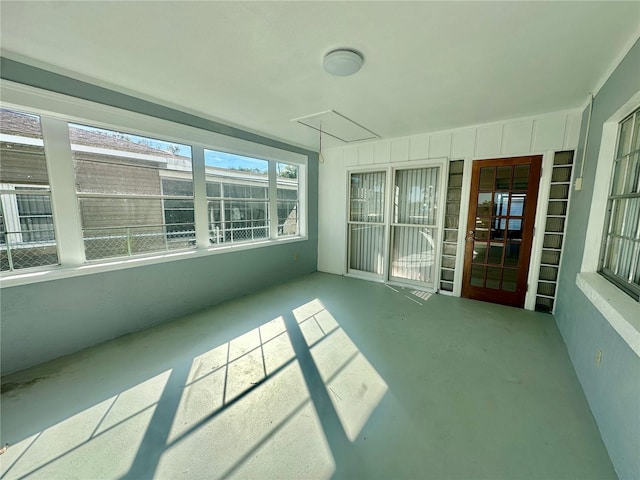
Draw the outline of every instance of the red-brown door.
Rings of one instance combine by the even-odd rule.
[[[473,161],[469,211],[466,232],[464,269],[462,289],[462,297],[515,306],[523,308],[527,287],[527,280],[542,159],[542,155],[492,160]]]

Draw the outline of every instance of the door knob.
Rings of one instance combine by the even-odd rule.
[[[466,239],[467,242],[473,242],[475,238],[474,237],[474,230],[469,230],[468,233],[468,235]]]

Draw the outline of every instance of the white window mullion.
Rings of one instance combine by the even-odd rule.
[[[207,248],[210,246],[209,237],[208,207],[206,187],[206,179],[205,168],[204,151],[203,147],[194,145],[192,148],[192,167],[194,194],[194,215],[196,244],[198,248]]]
[[[44,142],[44,147],[51,190],[51,203],[59,255],[60,264],[70,266],[83,264],[85,260],[82,229],[81,224],[79,207],[75,191],[75,183],[73,157],[70,144],[68,124],[64,121],[42,116],[41,121],[41,126]]]
[[[275,240],[278,236],[278,220],[277,197],[277,175],[276,162],[272,161],[269,161],[268,168],[268,172],[269,186],[268,190],[269,202],[269,216],[270,238]]]
[[[5,193],[0,196],[0,200],[2,203],[2,207],[4,214],[5,231],[8,232],[10,241],[13,244],[22,242],[22,235],[18,209],[17,202],[17,198],[15,194],[9,194]],[[15,185],[9,184],[0,184],[0,190],[6,190],[15,191]]]

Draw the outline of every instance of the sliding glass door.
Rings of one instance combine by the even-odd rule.
[[[393,213],[391,221],[391,247],[389,280],[414,282],[426,287],[433,287],[434,283],[437,251],[437,228],[438,178],[440,171],[439,167],[422,168],[401,170],[395,170],[393,191],[394,195]]]
[[[381,276],[384,272],[385,254],[385,205],[386,171],[352,173],[350,179],[350,206],[348,232],[349,270],[363,272]]]
[[[417,286],[427,289],[434,289],[440,254],[441,211],[437,207],[442,203],[441,180],[445,164],[441,162],[424,166],[349,173],[350,188],[348,232],[348,273]],[[391,179],[387,187],[388,175]]]

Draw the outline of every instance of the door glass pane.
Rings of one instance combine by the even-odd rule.
[[[530,165],[519,165],[514,167],[513,190],[527,190],[529,177]]]
[[[492,193],[478,193],[477,209],[476,211],[478,216],[489,215],[491,214],[491,205]]]
[[[499,289],[500,285],[501,275],[502,269],[498,267],[487,267],[487,271],[486,286],[488,288],[495,289]]]
[[[510,189],[511,185],[511,179],[512,167],[508,166],[506,167],[499,167],[495,170],[497,170],[495,182],[495,190],[506,190]]]
[[[393,237],[391,271],[391,276],[404,279],[426,283],[434,282],[434,260],[435,246],[433,236],[434,229],[422,227],[394,226],[393,229]]]
[[[490,217],[477,217],[476,219],[475,238],[479,240],[488,240],[489,236]]]
[[[511,194],[511,201],[509,211],[509,216],[524,216],[524,209],[526,197],[526,194]]]
[[[502,290],[512,292],[516,291],[517,281],[517,270],[515,269],[505,268],[503,271]]]
[[[439,167],[402,170],[396,171],[395,186],[396,200],[393,223],[409,224],[434,225],[436,216],[438,180]]]
[[[350,221],[377,223],[382,223],[384,220],[384,206],[385,192],[386,172],[368,172],[364,173],[351,174],[350,197]]]
[[[487,245],[485,242],[474,242],[473,263],[486,263]]]
[[[509,200],[509,195],[504,193],[495,193],[494,198],[493,215],[501,216],[502,215],[507,215],[507,211]]]
[[[484,167],[480,169],[479,190],[492,190],[494,185],[495,168],[491,167]]]
[[[379,274],[383,274],[384,256],[384,226],[380,225],[361,224],[349,224],[349,238],[350,252],[349,267],[352,269]]]
[[[504,240],[506,223],[506,218],[502,217],[492,217],[492,222],[491,226],[490,239],[493,240]]]
[[[520,249],[521,247],[519,243],[507,243],[504,262],[504,266],[517,266],[518,264],[520,253]]]
[[[489,248],[488,257],[487,263],[501,265],[502,263],[502,256],[504,248],[503,244],[499,243],[491,243]]]
[[[522,240],[522,224],[523,226],[522,220],[518,219],[509,219],[508,226],[507,239],[512,240]]]
[[[484,279],[486,268],[485,266],[472,265],[471,278],[470,282],[472,286],[477,286],[481,287],[484,286]]]

